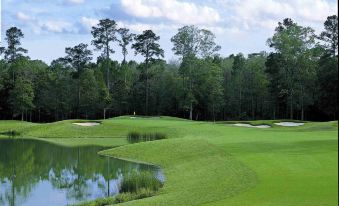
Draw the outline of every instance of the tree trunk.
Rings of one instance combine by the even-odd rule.
[[[77,118],[79,118],[80,103],[80,73],[78,73],[78,77],[77,88],[78,91],[76,92],[78,93],[77,98]]]
[[[193,88],[192,81],[192,70],[191,72],[192,68],[192,63],[190,59],[189,64],[189,92],[193,97],[192,86]],[[193,103],[191,99],[190,106],[190,120],[194,119],[193,118]]]
[[[215,113],[214,102],[212,107],[213,109],[212,108],[213,111],[213,120],[215,123]]]
[[[106,67],[106,71],[107,85],[108,91],[110,91],[109,78],[109,44],[110,43],[106,42],[106,61],[105,59]]]
[[[304,106],[302,102],[302,104],[301,107],[302,105],[301,112],[301,119],[303,122],[304,118]]]
[[[149,94],[148,91],[149,93],[148,89],[149,91],[148,86],[148,59],[146,59],[146,63],[145,65],[146,69],[145,74],[146,72],[146,86],[145,91],[146,89],[145,93],[146,91],[146,101],[145,99],[146,103],[145,101],[146,106],[145,111],[146,117],[148,114],[148,98]]]
[[[109,77],[109,69],[107,65],[109,64],[107,63],[106,63],[106,77],[107,81],[106,79],[107,83],[107,88],[109,92],[110,90]],[[107,60],[106,60],[106,62],[109,62]]]
[[[239,90],[239,109],[238,107],[239,111],[239,119],[241,117],[241,113],[242,99],[242,92],[240,88]]]
[[[301,89],[301,119],[303,122],[304,118],[304,95],[303,86]]]
[[[291,91],[290,99],[291,97],[290,102],[290,118],[292,121],[293,117],[293,94]]]
[[[255,116],[254,107],[254,98],[252,93],[251,98],[251,108],[252,112],[251,110],[252,116],[253,121],[254,119],[254,114]]]
[[[193,106],[191,101],[190,106],[190,112],[189,119],[192,120],[193,116]]]

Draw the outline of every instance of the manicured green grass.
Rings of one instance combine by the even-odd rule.
[[[219,124],[189,121],[175,118],[140,118],[121,117],[102,121],[102,125],[91,127],[84,127],[73,125],[71,120],[48,124],[36,124],[0,121],[0,132],[9,128],[11,124],[25,137],[35,137],[65,145],[88,144],[97,144],[113,146],[121,146],[100,152],[101,154],[114,156],[119,158],[160,165],[163,169],[165,176],[165,183],[156,196],[120,204],[123,205],[239,205],[276,206],[295,205],[299,206],[338,205],[338,122],[306,122],[304,126],[290,128],[277,126],[267,129],[237,127],[223,122]],[[123,141],[129,132],[134,131],[142,133],[157,132],[165,134],[168,139],[130,144]],[[255,121],[251,124],[270,124],[274,121]]]

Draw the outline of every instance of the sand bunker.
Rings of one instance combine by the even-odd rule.
[[[284,126],[290,127],[301,126],[305,124],[303,123],[289,122],[281,122],[279,123],[274,123],[275,125]]]
[[[256,125],[256,126],[248,124],[240,123],[238,123],[233,125],[243,127],[258,128],[269,128],[272,126],[266,125]]]
[[[100,123],[94,122],[86,122],[82,123],[72,123],[79,126],[91,127],[89,126],[96,126],[100,125]]]

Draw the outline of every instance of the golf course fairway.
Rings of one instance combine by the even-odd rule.
[[[162,205],[166,206],[197,205],[274,206],[330,206],[338,205],[338,122],[306,122],[303,126],[293,127],[286,127],[275,125],[276,121],[253,121],[248,123],[270,125],[271,128],[256,128],[238,127],[228,122],[204,122],[190,121],[172,117],[134,118],[125,116],[101,121],[99,125],[91,127],[84,127],[72,124],[80,120],[70,120],[44,124],[40,124],[16,121],[0,121],[0,138],[7,138],[6,133],[13,130],[18,136],[13,138],[29,138],[36,139],[66,146],[93,145],[108,146],[113,148],[99,152],[101,154],[128,160],[159,165],[163,170],[165,178],[165,183],[155,196],[143,199],[127,202],[119,205]],[[130,144],[126,137],[129,132],[160,132],[166,135],[166,139],[153,141]]]

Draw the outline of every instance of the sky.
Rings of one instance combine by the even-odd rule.
[[[180,27],[187,25],[193,25],[212,31],[216,36],[216,41],[221,47],[220,56],[227,56],[231,54],[240,53],[246,54],[263,51],[270,51],[265,41],[273,35],[277,23],[285,18],[291,18],[302,26],[310,26],[318,33],[322,32],[324,22],[329,15],[337,14],[337,0],[206,0],[1,0],[1,44],[4,44],[4,36],[7,29],[13,26],[20,28],[25,36],[22,42],[22,47],[28,49],[28,55],[33,59],[40,59],[48,63],[57,58],[65,56],[65,47],[72,47],[80,43],[86,43],[94,50],[91,44],[91,27],[96,25],[100,19],[107,18],[115,20],[119,27],[124,27],[129,29],[134,33],[138,34],[147,29],[152,29],[160,38],[161,47],[165,50],[165,60],[173,60],[179,58],[173,54],[170,39]],[[117,46],[113,46],[116,52],[112,56],[113,60],[122,60],[121,49]],[[133,51],[129,50],[127,60],[134,59],[138,61],[143,59],[139,56],[135,56]],[[94,61],[100,52],[94,51]]]

